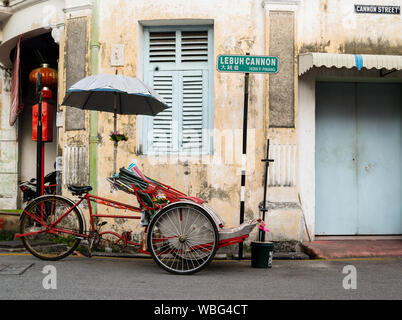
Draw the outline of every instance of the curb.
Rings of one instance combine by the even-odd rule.
[[[92,252],[92,257],[107,257],[126,258],[130,258],[153,259],[150,255],[139,253],[117,253],[109,252],[111,253],[103,252]],[[285,253],[273,253],[273,260],[309,260],[310,258],[309,256],[303,253],[297,252]],[[12,252],[21,253],[28,253],[28,251],[23,247],[8,248],[0,246],[0,253],[14,253]],[[238,255],[233,255],[228,256],[228,254],[215,254],[214,260],[238,260]],[[251,255],[246,253],[243,257],[243,260],[251,260]]]

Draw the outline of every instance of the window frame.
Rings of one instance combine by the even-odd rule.
[[[203,127],[203,139],[201,151],[196,153],[182,150],[180,145],[177,150],[169,152],[154,152],[150,151],[150,146],[151,142],[148,137],[148,133],[152,128],[152,121],[153,117],[147,116],[136,117],[141,123],[138,127],[137,132],[141,138],[136,140],[140,146],[140,153],[147,155],[208,155],[213,153],[213,136],[214,88],[213,84],[214,76],[214,48],[213,25],[207,25],[175,26],[143,26],[143,78],[145,83],[152,86],[152,78],[155,66],[159,66],[158,72],[170,71],[184,73],[192,70],[196,71],[207,72],[207,108],[203,109],[203,122],[206,124]],[[180,52],[181,40],[180,33],[184,31],[207,31],[208,37],[208,61],[195,63],[189,62],[180,62]],[[150,32],[176,32],[176,58],[174,63],[149,63]],[[172,110],[175,115],[180,114],[182,110],[179,105],[176,110]]]

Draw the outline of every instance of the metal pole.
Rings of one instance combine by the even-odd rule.
[[[97,159],[98,155],[98,150],[97,148],[100,141],[98,135],[98,111],[90,111],[90,126],[89,149],[89,182],[92,189],[92,194],[97,194],[97,186],[98,172],[97,167],[98,163]],[[99,0],[93,0],[92,4],[90,40],[90,74],[93,75],[98,74],[99,64],[99,52],[100,48],[99,37]],[[93,214],[97,214],[97,205],[94,201],[91,205]],[[96,220],[99,218],[95,217],[94,219]]]
[[[244,100],[244,104],[243,127],[243,135],[242,158],[241,181],[240,207],[240,225],[244,222],[245,198],[245,190],[246,168],[246,164],[247,142],[247,123],[248,113],[249,79],[249,73],[245,73],[245,79]],[[239,245],[239,251],[238,255],[240,260],[244,259],[243,258],[243,245],[242,241]],[[247,52],[246,55],[250,55]]]
[[[39,98],[38,104],[38,108],[37,139],[37,169],[36,173],[37,189],[37,197],[43,195],[43,151],[44,145],[42,139],[42,104],[41,77],[41,73],[38,71],[37,90]]]
[[[269,159],[269,149],[270,141],[268,138],[267,143],[267,149],[266,158],[260,161],[265,162],[265,169],[264,186],[263,205],[261,209],[262,213],[262,220],[266,221],[265,220],[265,214],[268,210],[266,206],[266,202],[267,184],[269,163],[275,161],[271,159]],[[261,230],[259,230],[259,238],[261,242],[265,242],[265,232]]]
[[[117,95],[115,91],[114,96],[114,131],[112,132],[116,133],[117,127]],[[113,168],[114,174],[116,174],[116,170],[117,154],[117,146],[115,142],[114,145],[114,157]]]
[[[118,93],[114,92],[114,131],[112,132],[116,133],[117,129],[117,94]],[[116,174],[116,170],[117,154],[117,146],[115,142],[114,145],[114,157],[113,168],[114,174]],[[116,76],[118,74],[118,70],[116,68],[115,73]]]

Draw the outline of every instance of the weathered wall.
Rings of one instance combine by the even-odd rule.
[[[88,75],[89,64],[90,11],[87,7],[76,9],[77,1],[66,1],[66,13],[64,23],[64,29],[60,41],[59,79],[58,86],[58,95],[59,104],[63,100],[66,90],[73,84]],[[87,150],[84,164],[88,167],[89,162],[88,158],[89,154],[89,112],[74,108],[65,106],[58,106],[62,114],[62,126],[58,128],[59,142],[58,156],[65,156],[65,148],[83,147]],[[83,183],[88,182],[89,167],[87,168]],[[68,162],[63,157],[63,166],[67,166]],[[72,195],[65,191],[67,196]],[[65,176],[66,172],[64,169],[63,173]]]
[[[0,209],[15,209],[17,206],[17,194],[18,172],[17,173],[18,157],[17,126],[11,127],[9,125],[9,111],[10,99],[11,77],[3,71],[0,80]]]
[[[402,27],[401,15],[381,14],[359,14],[354,12],[354,4],[363,3],[359,2],[322,0],[309,1],[303,0],[300,5],[297,18],[298,24],[298,35],[299,49],[300,53],[307,52],[314,52],[376,54],[388,54],[400,55],[402,52],[402,39],[400,31]],[[400,6],[400,1],[396,0],[369,0],[362,2],[367,5],[396,5]]]
[[[228,225],[238,225],[239,219],[241,151],[244,75],[220,73],[214,72],[214,154],[203,158],[193,157],[187,158],[172,156],[169,163],[143,155],[135,155],[136,147],[136,116],[118,116],[118,129],[128,134],[129,142],[119,143],[118,152],[117,167],[127,166],[133,158],[145,173],[192,195],[204,198],[223,218]],[[101,46],[100,73],[114,73],[115,69],[110,67],[110,49],[113,44],[125,44],[125,68],[119,68],[119,73],[143,78],[141,57],[143,48],[142,39],[142,24],[158,20],[160,25],[176,23],[199,24],[201,20],[214,21],[214,58],[220,54],[264,54],[264,12],[261,4],[253,1],[176,1],[172,2],[154,1],[116,1],[100,1],[100,40]],[[263,176],[261,161],[264,151],[264,75],[250,75],[250,85],[248,159],[246,186],[246,219],[258,216],[257,206],[262,197]],[[99,184],[99,195],[109,196],[109,186],[105,178],[112,174],[113,162],[113,146],[108,136],[113,127],[113,114],[102,113],[99,118],[99,133],[101,137],[98,160]],[[131,202],[132,198],[120,193],[114,195],[116,199]],[[222,139],[222,134],[230,138]],[[222,150],[230,150],[227,154]]]
[[[269,54],[279,58],[280,68],[277,75],[269,76],[269,127],[277,127],[292,128],[295,126],[294,117],[294,105],[294,43],[295,39],[294,30],[294,12],[285,12],[273,11],[269,13]]]
[[[81,35],[87,34],[87,17],[77,17],[79,18],[68,19],[66,25],[65,57],[66,81],[66,89],[70,88],[72,85],[86,76],[86,54],[88,50],[87,45],[87,39]],[[66,108],[65,113],[65,130],[78,130],[85,129],[85,111],[77,108]]]
[[[28,176],[33,177],[35,173],[23,172],[18,154],[18,149],[27,147],[23,145],[19,146],[19,140],[21,140],[21,134],[18,138],[18,123],[11,127],[9,125],[10,95],[10,76],[2,71],[0,83],[0,180],[0,209],[13,209],[17,208],[18,180],[20,178],[24,179]],[[20,35],[24,35],[26,38],[41,34],[49,30],[43,29],[51,24],[57,25],[64,16],[62,11],[64,4],[64,0],[50,0],[48,1],[26,6],[22,5],[17,8],[12,7],[12,14],[8,19],[3,21],[0,27],[1,43],[0,58],[4,66],[11,68],[12,64],[9,56],[11,51],[15,46]],[[30,158],[32,163],[32,149],[24,150],[26,155],[30,154]],[[24,131],[20,131],[29,134],[28,130]],[[53,163],[49,164],[52,168]]]
[[[214,24],[214,59],[220,54],[267,54],[280,56],[280,76],[250,75],[249,131],[247,173],[246,186],[246,218],[259,216],[257,207],[262,198],[263,184],[263,167],[260,161],[264,156],[266,138],[270,138],[272,143],[278,146],[295,145],[298,158],[297,182],[288,186],[276,186],[269,189],[268,200],[274,203],[267,222],[271,227],[270,239],[301,239],[305,236],[303,212],[307,214],[307,223],[311,233],[314,227],[314,173],[314,166],[304,164],[301,160],[314,161],[314,142],[309,123],[315,120],[310,108],[301,109],[297,98],[311,105],[311,82],[301,83],[301,90],[297,78],[297,52],[313,51],[351,53],[383,53],[392,54],[399,51],[401,38],[396,36],[395,26],[399,26],[401,16],[359,15],[354,13],[353,4],[339,1],[290,1],[282,7],[278,1],[263,0],[264,6],[254,1],[206,1],[200,2],[179,0],[171,2],[157,1],[100,0],[99,40],[100,44],[99,73],[113,74],[116,69],[110,66],[111,45],[124,44],[124,67],[118,67],[118,73],[143,78],[143,25],[153,25]],[[214,69],[214,154],[201,157],[171,156],[167,159],[142,155],[137,133],[140,119],[134,116],[118,116],[118,129],[128,135],[129,141],[120,143],[118,148],[117,167],[127,166],[134,159],[145,173],[192,195],[204,198],[223,218],[228,225],[237,225],[239,220],[241,149],[241,138],[244,78],[242,74],[219,73]],[[111,195],[107,178],[113,174],[113,145],[108,136],[113,128],[113,114],[99,113],[98,178],[98,194],[125,202],[135,202],[132,197],[120,192]],[[85,130],[61,131],[61,146],[82,144],[86,145],[89,137],[88,116],[86,112]],[[63,65],[68,75],[71,69],[66,61]],[[90,31],[88,24],[87,39],[88,44]],[[88,53],[85,58],[88,68]],[[116,225],[122,226],[121,221],[117,221]],[[74,18],[66,14],[67,19]]]
[[[359,14],[354,12],[354,2],[342,1],[318,0],[316,1],[302,1],[298,7],[297,22],[298,53],[317,52],[363,54],[377,54],[402,55],[402,38],[401,34],[402,24],[401,15],[377,14]],[[379,70],[374,69],[368,70],[346,69],[328,68],[322,67],[313,69],[298,78],[298,109],[297,118],[298,168],[298,189],[310,234],[314,236],[315,222],[315,84],[317,79],[327,79],[327,81],[392,81],[402,78],[401,71],[390,74],[385,78],[380,79]],[[369,5],[400,5],[400,1],[388,0],[368,0],[363,3]]]
[[[297,36],[296,19],[297,15],[298,1],[288,1],[264,0],[263,4],[266,18],[266,54],[279,57],[279,70],[278,74],[268,76],[267,90],[270,98],[266,101],[269,111],[267,121],[266,137],[270,139],[270,158],[274,160],[269,169],[269,185],[267,197],[269,204],[269,209],[266,220],[271,228],[268,239],[275,240],[302,240],[307,239],[303,221],[303,212],[299,203],[297,180],[297,169],[296,160],[298,152],[297,137],[297,115],[298,111],[297,94],[297,74],[295,64],[296,58]]]

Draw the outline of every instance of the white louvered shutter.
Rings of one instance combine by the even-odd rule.
[[[206,71],[196,70],[183,72],[181,79],[182,79],[182,106],[181,137],[181,143],[182,151],[186,153],[191,152],[196,152],[200,153],[202,151],[203,143],[203,129],[205,125],[205,118],[206,98],[208,95],[206,91],[207,85],[207,80]]]
[[[151,146],[154,152],[163,153],[172,152],[173,148],[173,107],[174,85],[174,72],[154,72],[153,77],[153,87],[155,91],[159,93],[164,100],[170,107],[153,117],[152,130],[152,139]]]
[[[149,63],[176,63],[176,32],[149,32]]]
[[[181,62],[208,62],[208,31],[181,31]]]
[[[209,75],[208,71],[210,59],[212,39],[208,30],[184,30],[178,29],[171,31],[158,28],[153,31],[151,27],[145,34],[146,43],[145,64],[146,80],[163,98],[171,108],[160,113],[153,118],[147,118],[144,130],[147,139],[144,145],[145,153],[156,154],[172,153],[197,154],[209,152],[209,146],[205,131],[209,128],[209,107],[208,87]]]

